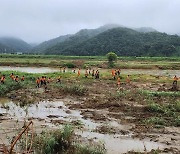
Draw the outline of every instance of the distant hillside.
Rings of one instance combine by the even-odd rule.
[[[117,28],[110,29],[103,32],[96,33],[97,29],[96,30],[92,32],[91,30],[81,30],[80,32],[76,33],[76,35],[69,38],[68,37],[68,41],[65,41],[45,50],[44,54],[45,53],[48,54],[52,54],[75,55],[104,55],[110,51],[115,51],[118,55],[123,56],[165,56],[180,55],[180,38],[176,35],[168,35],[164,33],[156,32],[138,32],[134,30],[128,28],[120,27]]]
[[[1,48],[0,52],[3,53],[1,52],[6,53],[22,52],[25,52],[31,49],[31,46],[29,44],[22,40],[17,38],[7,37],[0,37],[0,48]]]
[[[116,28],[114,27],[119,27],[119,25],[112,24],[108,24],[100,27],[96,29],[83,29],[76,33],[77,34],[72,34],[61,36],[57,38],[46,41],[40,44],[31,50],[34,52],[39,53],[44,53],[47,49],[52,48],[54,47],[52,46],[58,46],[56,47],[62,50],[69,48],[71,46],[77,45],[78,44],[82,42],[99,34],[109,29]]]
[[[60,36],[56,38],[52,39],[48,41],[46,41],[42,43],[41,43],[33,48],[32,51],[33,52],[40,53],[47,49],[48,48],[49,48],[57,44],[58,43],[64,42],[66,40],[70,37],[73,36],[69,34],[69,35]]]
[[[9,53],[16,52],[14,50],[8,47],[3,44],[0,43],[0,53]]]

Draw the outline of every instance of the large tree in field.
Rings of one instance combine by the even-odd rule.
[[[110,67],[113,67],[114,66],[114,62],[118,61],[117,60],[117,56],[116,53],[112,52],[110,52],[105,56],[107,56],[108,62]]]

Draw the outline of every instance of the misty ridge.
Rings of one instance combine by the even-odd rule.
[[[177,35],[169,35],[165,33],[158,32],[158,31],[150,27],[130,28],[121,25],[115,24],[109,24],[102,26],[95,29],[82,29],[76,33],[72,34],[63,35],[43,42],[39,44],[29,44],[23,40],[18,38],[10,37],[0,37],[0,53],[13,53],[24,54],[22,53],[31,54],[47,54],[62,55],[95,56],[100,55],[98,56],[105,55],[111,51],[115,52],[119,56],[180,56],[180,37]]]

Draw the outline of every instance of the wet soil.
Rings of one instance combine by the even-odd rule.
[[[27,120],[31,119],[41,125],[39,127],[41,131],[43,127],[55,127],[61,124],[72,123],[78,127],[77,134],[85,138],[95,140],[104,140],[108,153],[127,153],[125,152],[134,153],[131,151],[138,151],[145,152],[160,148],[161,152],[176,153],[180,153],[180,128],[171,126],[167,127],[159,128],[143,124],[142,121],[152,116],[153,113],[147,111],[146,108],[147,104],[146,100],[137,101],[136,95],[126,99],[123,97],[117,98],[113,95],[119,91],[131,90],[132,92],[140,89],[156,91],[167,91],[171,86],[170,84],[166,84],[150,83],[133,83],[129,85],[123,84],[119,87],[116,86],[115,81],[107,81],[95,80],[90,84],[83,83],[88,89],[87,95],[79,96],[65,93],[57,88],[49,86],[46,92],[44,88],[34,89],[29,89],[14,91],[8,94],[8,97],[16,104],[20,103],[21,106],[25,106],[29,105],[28,114],[22,111],[22,115],[17,115],[14,113],[1,113],[0,118],[0,125],[9,127],[8,123],[13,124],[11,117],[18,117],[18,121],[23,121],[24,117],[27,116]],[[35,116],[30,114],[33,110],[33,113],[38,113],[39,109],[43,109],[45,102],[42,103],[44,100],[54,102],[55,104],[49,104],[40,116],[35,114]],[[13,107],[13,103],[8,107],[4,107],[9,110]],[[122,145],[121,152],[118,151],[119,145]],[[70,81],[77,84],[80,81]],[[63,102],[62,104],[56,103],[58,101]],[[37,104],[32,104],[36,102],[42,102]],[[81,132],[78,128],[82,128]],[[10,117],[5,115],[4,114],[10,115]],[[13,119],[15,125],[15,120]],[[162,101],[166,100],[159,100]]]

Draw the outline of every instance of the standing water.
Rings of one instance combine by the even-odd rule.
[[[144,140],[134,139],[130,136],[132,135],[112,134],[104,134],[96,132],[95,129],[99,126],[107,124],[107,122],[100,121],[94,121],[90,119],[86,119],[82,116],[80,111],[76,110],[71,110],[62,102],[64,101],[53,101],[55,102],[45,101],[41,102],[25,107],[24,108],[19,106],[11,101],[7,102],[7,100],[3,99],[2,103],[0,103],[0,113],[1,117],[3,115],[11,119],[20,121],[31,118],[35,120],[45,121],[45,123],[51,127],[53,127],[53,121],[57,121],[60,120],[65,121],[70,123],[74,121],[80,121],[83,125],[84,126],[83,130],[78,130],[77,129],[76,134],[88,139],[92,139],[95,141],[100,141],[104,142],[107,153],[111,154],[124,153],[128,151],[132,150],[140,152],[140,151],[144,152],[144,147],[148,151],[153,150],[151,149],[163,148],[163,145],[158,143],[147,141],[149,140]],[[10,128],[7,124],[5,125],[4,123],[0,123],[0,128],[5,130]],[[109,121],[109,125],[110,124],[114,125],[120,128],[123,126],[117,123],[118,122]],[[2,132],[0,129],[0,133]]]

